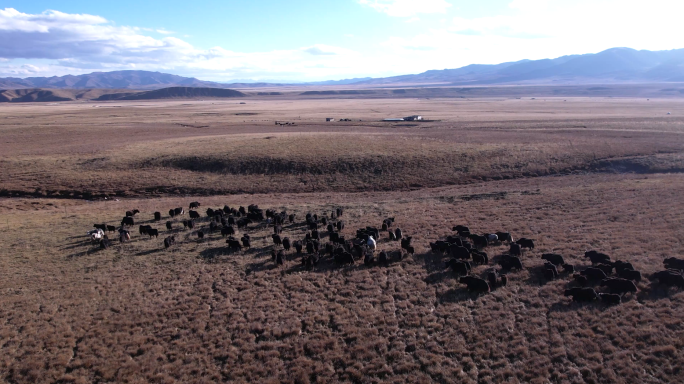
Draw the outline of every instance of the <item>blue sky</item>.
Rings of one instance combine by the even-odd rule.
[[[227,1],[81,1],[5,0],[0,7],[0,76],[46,76],[126,69],[154,70],[216,81],[245,80],[308,81],[370,76],[375,77],[420,72],[431,69],[454,68],[473,63],[489,64],[515,60],[548,58],[571,54],[591,53],[618,46],[655,50],[682,48],[679,16],[684,10],[684,2],[677,0],[478,0],[298,0],[285,2],[273,0]]]

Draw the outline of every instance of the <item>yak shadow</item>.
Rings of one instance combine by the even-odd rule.
[[[80,257],[97,253],[101,251],[102,249],[98,246],[100,245],[95,245],[94,247],[90,247],[90,248],[86,250],[81,252],[77,252],[66,256],[67,259],[71,259]]]
[[[486,293],[477,293],[469,292],[465,286],[458,288],[452,288],[437,297],[439,304],[450,303],[458,303],[479,298],[481,296],[486,295]]]
[[[134,255],[136,256],[145,256],[157,253],[164,251],[164,249],[158,248],[160,249],[155,249],[144,251],[139,252]]]

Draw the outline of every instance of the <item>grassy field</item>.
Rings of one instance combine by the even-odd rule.
[[[684,381],[684,291],[653,286],[645,277],[619,306],[573,303],[562,291],[575,285],[570,275],[551,282],[541,278],[541,253],[556,252],[580,269],[590,264],[583,253],[592,248],[631,263],[646,276],[663,269],[662,259],[681,256],[684,249],[682,135],[681,102],[674,100],[570,99],[528,100],[251,100],[246,105],[218,101],[126,103],[0,106],[0,191],[23,196],[0,199],[0,382],[13,383],[198,383],[202,382],[315,383],[341,382],[542,383],[672,383]],[[209,227],[203,211],[225,205],[236,207],[252,204],[298,214],[296,224],[284,226],[284,234],[294,240],[305,237],[304,214],[327,214],[336,207],[344,207],[345,235],[352,238],[357,228],[381,225],[383,218],[394,217],[405,235],[412,236],[416,252],[386,266],[337,266],[327,257],[312,271],[305,270],[293,252],[281,268],[270,260],[272,228],[252,223],[246,231],[252,236],[252,249],[231,253],[217,231],[200,240],[196,233]],[[508,274],[509,284],[484,295],[471,294],[444,265],[447,258],[430,252],[429,242],[448,235],[456,224],[467,224],[474,233],[509,231],[516,237],[534,238],[537,247],[523,255],[524,270]],[[139,209],[131,241],[102,251],[84,236],[94,223],[118,224],[126,210]],[[168,209],[200,200],[202,217],[194,230],[183,230],[179,218],[167,218]],[[438,121],[418,123],[383,123],[379,118],[420,113]],[[137,223],[154,225],[161,233],[158,239],[137,235]],[[398,251],[400,246],[383,235],[378,250]],[[327,124],[320,121],[329,115],[365,120]],[[504,245],[485,249],[493,261],[508,250]],[[180,244],[164,250],[162,239],[174,233]],[[296,121],[296,126],[276,127],[273,120]],[[496,264],[473,267],[479,277]],[[151,221],[156,210],[164,213],[161,223]],[[175,222],[172,232],[164,228],[166,219]],[[82,199],[100,194],[117,198]]]
[[[222,101],[41,105],[0,105],[0,131],[4,137],[0,147],[0,194],[7,196],[65,197],[141,196],[189,194],[204,195],[242,193],[391,190],[432,187],[520,177],[583,172],[635,171],[642,173],[684,170],[682,158],[684,120],[665,112],[681,110],[678,100],[594,99],[568,99],[427,100],[415,99],[383,100],[250,100],[248,104]],[[382,118],[419,113],[438,121],[387,123]],[[352,118],[351,122],[323,123],[327,115]],[[295,126],[276,126],[274,121],[291,121]]]

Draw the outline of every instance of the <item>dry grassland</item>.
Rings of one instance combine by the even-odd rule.
[[[635,171],[643,173],[684,170],[682,158],[684,120],[676,114],[683,109],[679,100],[593,99],[540,99],[536,100],[498,99],[455,100],[451,99],[347,100],[250,100],[244,105],[234,101],[118,103],[66,103],[62,105],[0,105],[0,194],[7,196],[68,197],[139,196],[166,194],[203,194],[390,190],[429,187],[529,176],[594,171]],[[440,121],[387,123],[379,119],[418,113]],[[354,118],[352,122],[321,123],[329,116]],[[273,121],[293,121],[297,126],[275,126]],[[666,111],[676,111],[668,117]]]
[[[0,192],[13,198],[0,198],[0,383],[200,383],[204,382],[313,383],[341,382],[540,383],[672,383],[684,381],[684,292],[652,287],[646,277],[619,306],[572,303],[562,292],[573,284],[568,276],[546,283],[540,278],[541,254],[554,251],[579,268],[589,264],[582,253],[592,248],[629,262],[646,275],[662,270],[662,259],[684,252],[683,156],[684,111],[679,100],[583,99],[290,100],[284,97],[273,101],[251,98],[241,105],[237,101],[29,104],[0,105]],[[283,229],[292,240],[304,237],[303,216],[308,212],[323,214],[343,206],[347,238],[359,227],[379,226],[385,217],[396,217],[396,225],[413,238],[416,254],[382,267],[335,266],[328,257],[313,271],[304,270],[296,256],[277,268],[270,258],[272,228],[251,224],[252,249],[232,254],[218,232],[199,240],[196,231],[209,227],[204,209],[252,204],[298,214],[298,222]],[[533,238],[538,246],[523,256],[524,271],[509,273],[509,285],[486,295],[470,294],[444,266],[445,259],[430,252],[428,242],[447,235],[455,224],[467,224],[474,233],[509,231],[516,237]],[[140,209],[136,222],[160,229],[160,239],[140,237],[135,226],[131,242],[102,250],[86,241],[85,233],[95,223],[118,224],[125,211]],[[164,229],[168,208],[184,206],[199,199],[203,217],[194,230],[183,230],[178,218],[170,233]],[[420,114],[440,121],[384,123],[379,118]],[[165,251],[161,239],[173,233],[181,243]],[[382,237],[379,250],[397,250],[400,245]],[[507,249],[493,245],[486,250],[494,260]],[[363,121],[323,123],[325,117],[350,118]],[[164,212],[161,223],[151,222],[154,211]],[[119,199],[74,199],[118,194]],[[474,267],[473,274],[482,275],[492,265]],[[274,120],[296,122],[296,126],[274,126]]]
[[[541,252],[559,252],[577,266],[588,264],[580,255],[589,248],[602,250],[648,274],[660,270],[664,257],[682,254],[684,215],[681,200],[684,178],[678,175],[645,176],[574,176],[502,181],[409,192],[215,196],[202,199],[203,207],[257,203],[264,208],[286,209],[302,217],[307,212],[323,213],[337,206],[344,207],[348,236],[358,227],[378,224],[384,217],[395,216],[397,225],[415,238],[416,255],[384,267],[336,267],[327,259],[313,272],[303,270],[296,259],[277,269],[270,260],[269,229],[251,228],[254,249],[231,255],[217,232],[200,242],[192,231],[175,230],[182,244],[165,251],[159,239],[146,239],[135,234],[131,243],[101,251],[85,242],[83,234],[94,222],[116,223],[125,209],[140,208],[139,220],[151,220],[153,211],[188,204],[189,197],[99,202],[64,200],[4,199],[0,208],[10,227],[0,232],[1,252],[1,371],[6,382],[335,382],[462,382],[673,383],[684,379],[683,292],[652,289],[646,280],[639,284],[639,293],[618,306],[572,304],[561,292],[572,284],[567,278],[541,285],[536,269]],[[510,274],[509,285],[484,296],[470,295],[442,265],[442,258],[430,253],[426,243],[449,233],[449,227],[462,222],[478,232],[505,230],[537,240],[538,248],[524,256],[525,271]],[[303,236],[304,228],[288,225],[284,232],[295,239]],[[382,238],[379,249],[394,250],[399,246]],[[489,255],[499,255],[504,248],[492,247]],[[482,274],[486,267],[476,267],[475,274]]]

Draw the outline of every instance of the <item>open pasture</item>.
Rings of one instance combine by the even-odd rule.
[[[684,121],[680,99],[591,99],[585,98],[513,99],[370,99],[328,100],[284,99],[272,100],[253,98],[241,104],[233,100],[40,104],[0,106],[0,193],[6,196],[73,197],[136,196],[194,194],[394,190],[461,184],[470,182],[578,172],[638,171],[643,173],[684,170],[682,159]],[[381,122],[384,118],[419,114],[436,121],[414,122]],[[325,122],[325,117],[350,118],[351,122]],[[295,122],[294,126],[275,126],[275,121]]]
[[[0,383],[206,382],[311,383],[341,382],[540,383],[671,383],[684,381],[684,291],[653,284],[647,277],[663,269],[664,258],[681,256],[684,249],[683,158],[684,111],[679,100],[595,99],[492,99],[302,100],[283,97],[276,100],[147,102],[0,105],[0,192],[0,216]],[[238,230],[237,237],[250,233],[252,248],[232,253],[219,231],[210,232],[206,208],[235,207],[252,205],[297,214],[294,224],[285,223],[282,235],[300,241],[306,234],[305,214],[329,215],[337,206],[344,209],[342,234],[351,239],[359,227],[379,226],[390,216],[416,250],[384,265],[337,265],[327,255],[310,271],[291,250],[282,267],[271,261],[273,227],[256,222]],[[483,295],[470,292],[444,264],[450,257],[432,252],[429,243],[453,234],[452,227],[462,223],[478,234],[503,231],[534,240],[536,247],[522,253],[523,270],[508,272],[508,284]],[[559,253],[580,271],[591,264],[583,255],[590,248],[631,263],[644,275],[635,294],[625,294],[620,305],[573,302],[563,291],[577,285],[569,273],[549,281],[542,276],[542,253]],[[101,249],[85,235],[97,222],[118,226],[126,211],[138,209],[130,241]],[[508,251],[507,244],[486,246],[490,264],[474,266],[470,274],[484,277]],[[182,229],[190,201],[202,202],[194,229]],[[400,245],[382,232],[375,251],[400,252]],[[386,123],[381,118],[419,114],[437,121]],[[137,234],[140,223],[159,229],[158,239]],[[169,218],[168,209],[184,206],[184,216]],[[162,239],[174,234],[178,243],[166,250]],[[324,123],[325,117],[352,118],[351,122]],[[275,121],[295,121],[295,126],[276,126]],[[152,221],[156,210],[162,213],[161,222]]]
[[[96,222],[118,223],[125,210],[141,209],[136,217],[141,224],[151,221],[153,211],[187,205],[191,198],[164,198],[90,202],[67,200],[5,199],[0,208],[10,227],[0,232],[2,271],[2,357],[0,369],[6,382],[207,382],[211,381],[296,382],[354,381],[359,382],[675,382],[682,379],[684,329],[682,323],[684,292],[652,287],[647,278],[639,283],[637,295],[626,295],[619,306],[571,303],[562,290],[575,285],[567,275],[546,283],[538,272],[543,252],[559,253],[578,268],[590,264],[582,255],[586,249],[597,249],[630,263],[647,275],[662,269],[663,258],[681,254],[684,216],[680,202],[684,179],[678,175],[616,176],[575,176],[498,181],[409,192],[288,194],[219,196],[201,198],[202,208],[251,204],[297,213],[299,225],[285,225],[284,234],[298,240],[304,236],[303,215],[308,212],[323,214],[337,207],[344,207],[345,234],[352,238],[356,228],[379,224],[386,217],[395,216],[395,225],[413,237],[416,254],[384,266],[337,266],[325,257],[313,271],[304,270],[296,257],[277,268],[270,256],[272,228],[250,225],[253,248],[232,254],[218,232],[197,240],[196,231],[208,229],[205,214],[192,232],[176,223],[177,245],[165,251],[161,239],[168,234],[162,223],[151,223],[162,232],[158,240],[133,233],[131,242],[101,250],[85,241],[84,232]],[[443,265],[446,258],[429,252],[428,242],[451,233],[454,224],[466,224],[476,232],[503,230],[536,240],[537,247],[523,255],[524,271],[509,273],[509,284],[484,295],[471,294]],[[397,250],[399,246],[382,235],[378,250]],[[506,252],[505,245],[486,248],[492,258]],[[481,275],[489,266],[474,267],[473,274]]]

